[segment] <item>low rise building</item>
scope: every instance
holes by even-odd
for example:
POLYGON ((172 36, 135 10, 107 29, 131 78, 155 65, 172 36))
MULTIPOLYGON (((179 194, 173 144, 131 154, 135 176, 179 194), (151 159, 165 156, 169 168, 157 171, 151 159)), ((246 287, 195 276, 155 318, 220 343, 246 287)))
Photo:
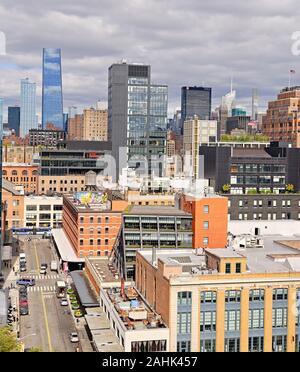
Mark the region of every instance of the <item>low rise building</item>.
POLYGON ((42 228, 46 227, 55 228, 60 228, 62 225, 62 217, 63 201, 62 197, 54 196, 25 196, 24 201, 24 221, 25 227, 32 228, 42 228))
POLYGON ((295 194, 291 193, 289 194, 285 193, 283 194, 255 194, 237 195, 229 194, 223 195, 228 198, 229 219, 235 221, 243 221, 241 220, 249 221, 266 220, 270 221, 283 220, 300 220, 300 194, 295 194))
POLYGON ((134 287, 124 287, 122 288, 101 289, 100 296, 100 304, 110 323, 111 327, 119 341, 125 352, 165 352, 169 351, 169 329, 162 320, 160 315, 147 303, 134 287))
POLYGON ((74 192, 83 191, 85 190, 85 175, 81 175, 71 174, 73 175, 55 176, 56 177, 44 175, 39 176, 39 194, 53 194, 55 193, 60 194, 69 194, 74 192))
POLYGON ((172 192, 168 193, 149 193, 131 190, 128 190, 125 194, 126 199, 128 200, 128 204, 130 205, 151 206, 175 206, 175 193, 172 192))
POLYGON ((38 194, 38 166, 24 163, 3 163, 2 166, 3 171, 2 172, 3 178, 13 183, 17 186, 23 186, 25 194, 38 194))
POLYGON ((296 245, 292 236, 292 244, 287 237, 266 237, 261 245, 260 239, 253 239, 260 243, 248 246, 235 244, 226 249, 184 250, 179 251, 169 250, 157 251, 155 256, 151 250, 142 250, 137 253, 136 276, 136 285, 138 290, 148 303, 159 313, 170 330, 170 352, 300 352, 300 332, 298 315, 300 308, 297 300, 300 295, 300 244, 296 245))
POLYGON ((79 192, 72 195, 64 195, 63 202, 63 228, 66 235, 71 244, 76 255, 81 258, 92 256, 109 256, 116 242, 122 223, 122 213, 128 204, 125 200, 118 199, 114 200, 112 196, 104 192, 79 192))
POLYGON ((22 187, 19 187, 3 178, 2 183, 2 200, 5 205, 5 230, 8 234, 12 228, 20 228, 24 226, 24 191, 22 187))

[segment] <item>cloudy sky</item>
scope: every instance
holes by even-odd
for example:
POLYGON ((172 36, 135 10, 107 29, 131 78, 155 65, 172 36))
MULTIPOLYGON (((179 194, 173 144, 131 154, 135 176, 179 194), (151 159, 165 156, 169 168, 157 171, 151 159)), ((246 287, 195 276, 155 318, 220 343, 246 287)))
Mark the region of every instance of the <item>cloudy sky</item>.
POLYGON ((98 0, 25 0, 0 0, 0 31, 5 33, 7 42, 6 56, 0 56, 0 96, 4 97, 6 105, 19 104, 19 80, 27 76, 38 83, 38 102, 40 108, 42 47, 61 47, 63 58, 63 83, 65 112, 69 105, 90 106, 99 99, 107 101, 107 72, 109 65, 122 59, 132 62, 142 62, 152 64, 153 82, 169 84, 169 109, 170 115, 180 104, 180 87, 184 85, 204 85, 213 87, 214 105, 219 104, 221 96, 229 90, 231 75, 234 80, 234 86, 237 90, 238 102, 243 106, 250 107, 251 88, 258 87, 261 98, 261 109, 265 108, 267 100, 273 98, 281 87, 288 85, 288 71, 293 67, 297 72, 292 81, 300 85, 300 57, 292 54, 292 34, 300 28, 300 9, 298 0, 250 0, 246 1, 218 0, 98 0))

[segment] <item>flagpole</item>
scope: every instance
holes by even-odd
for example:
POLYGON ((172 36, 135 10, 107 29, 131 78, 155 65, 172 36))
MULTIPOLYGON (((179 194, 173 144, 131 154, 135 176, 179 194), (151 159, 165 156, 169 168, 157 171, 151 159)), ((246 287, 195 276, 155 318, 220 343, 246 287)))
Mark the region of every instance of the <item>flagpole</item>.
POLYGON ((290 90, 291 86, 291 69, 289 72, 289 86, 288 86, 290 90))

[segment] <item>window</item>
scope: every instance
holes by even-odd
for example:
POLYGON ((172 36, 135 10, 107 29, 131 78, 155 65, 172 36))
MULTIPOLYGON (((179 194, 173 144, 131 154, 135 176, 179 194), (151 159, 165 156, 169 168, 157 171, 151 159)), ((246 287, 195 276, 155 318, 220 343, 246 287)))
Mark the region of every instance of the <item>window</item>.
POLYGON ((178 293, 178 305, 186 306, 191 306, 192 302, 192 293, 190 292, 182 292, 178 293))
POLYGON ((226 274, 230 274, 231 272, 231 264, 230 263, 226 263, 225 268, 225 272, 226 274))
POLYGON ((189 341, 182 341, 177 343, 177 352, 182 352, 184 353, 191 352, 191 342, 189 341))
POLYGON ((212 304, 217 302, 217 294, 216 292, 212 292, 208 291, 209 292, 201 292, 201 304, 212 304))
POLYGON ((277 308, 273 309, 273 328, 283 328, 287 327, 287 308, 277 308))
POLYGON ((225 330, 228 331, 239 331, 240 329, 240 310, 228 310, 230 311, 225 311, 225 330))
POLYGON ((200 315, 200 332, 215 332, 216 330, 216 313, 215 311, 211 312, 211 311, 209 312, 201 312, 200 315))
POLYGON ((204 246, 208 246, 209 242, 209 238, 208 237, 204 237, 203 240, 203 244, 204 246))
POLYGON ((249 310, 249 329, 263 329, 264 327, 264 309, 252 309, 254 310, 249 310))
POLYGON ((287 301, 288 299, 288 289, 274 289, 273 292, 273 301, 287 301))
POLYGON ((216 352, 216 340, 214 339, 210 340, 202 340, 200 343, 200 349, 203 354, 203 352, 208 353, 212 353, 216 352))
POLYGON ((241 273, 241 263, 236 263, 236 273, 241 273))
POLYGON ((263 302, 264 300, 265 291, 262 289, 258 289, 256 290, 250 290, 249 295, 249 301, 252 302, 263 302))
POLYGON ((225 296, 225 302, 228 303, 240 303, 241 299, 241 291, 226 291, 225 296))
POLYGON ((184 334, 191 334, 191 313, 189 312, 187 313, 178 313, 177 318, 177 334, 181 335, 184 334))
POLYGON ((204 207, 204 214, 209 214, 209 206, 207 205, 205 206, 204 207))
POLYGON ((207 221, 205 221, 203 225, 204 230, 208 230, 209 228, 209 222, 207 221))

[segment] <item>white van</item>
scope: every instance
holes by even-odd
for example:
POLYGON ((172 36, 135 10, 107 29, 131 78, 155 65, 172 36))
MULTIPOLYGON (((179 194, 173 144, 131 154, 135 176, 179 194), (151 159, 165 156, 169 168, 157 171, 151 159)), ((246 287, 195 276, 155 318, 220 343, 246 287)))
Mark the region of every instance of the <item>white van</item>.
POLYGON ((19 258, 20 262, 26 263, 26 257, 25 253, 20 253, 20 254, 19 258))

